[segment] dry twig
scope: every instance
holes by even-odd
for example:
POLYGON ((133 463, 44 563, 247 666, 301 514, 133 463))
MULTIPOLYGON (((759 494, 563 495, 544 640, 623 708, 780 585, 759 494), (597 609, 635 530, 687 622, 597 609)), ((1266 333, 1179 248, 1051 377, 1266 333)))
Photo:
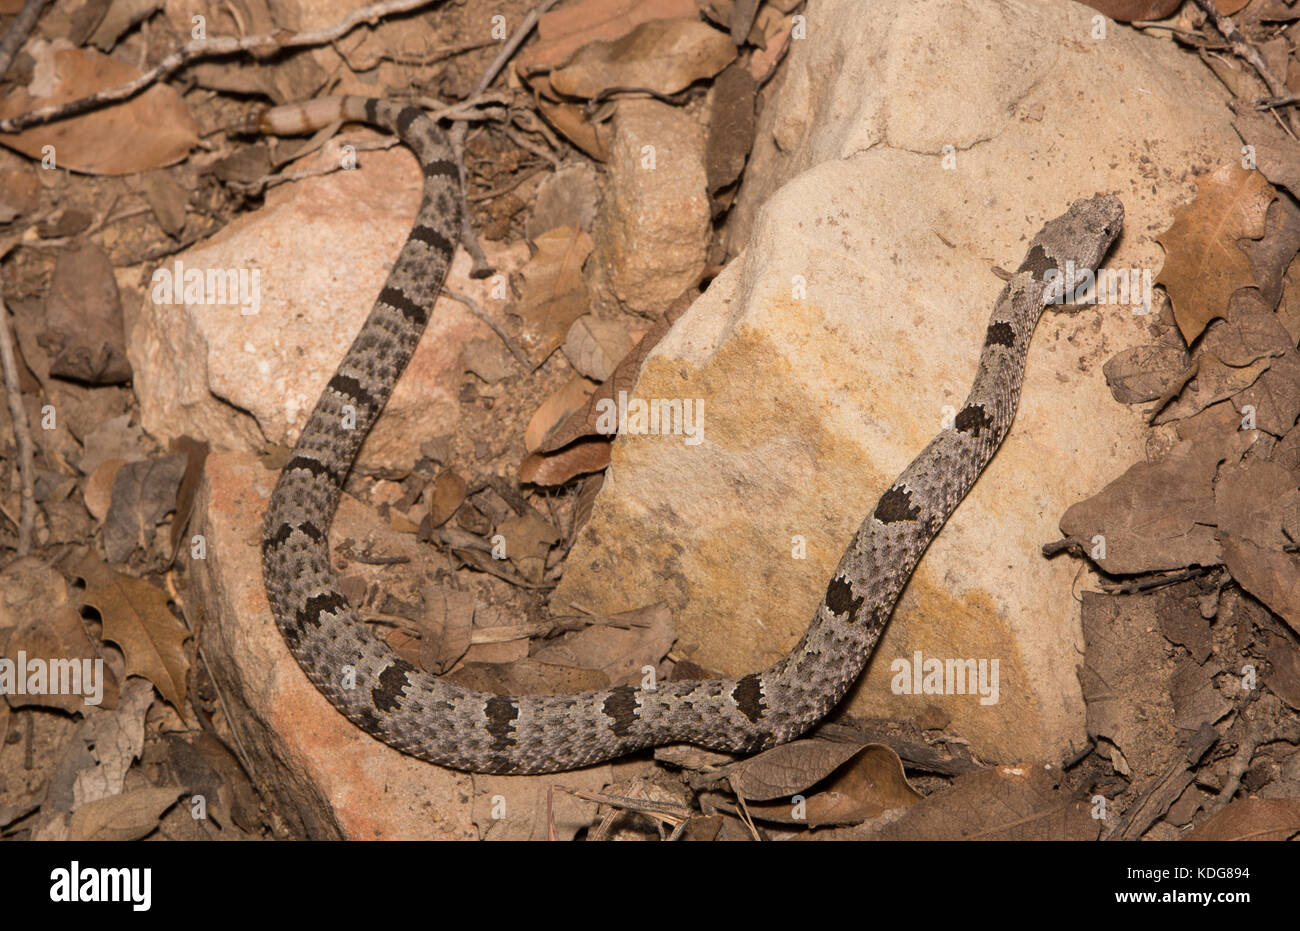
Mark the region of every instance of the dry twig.
POLYGON ((165 58, 153 68, 127 83, 66 103, 44 107, 12 118, 0 120, 0 132, 10 133, 87 112, 107 103, 128 99, 189 62, 201 58, 222 56, 244 51, 265 51, 327 44, 346 34, 361 23, 374 23, 385 16, 412 11, 431 4, 432 0, 385 0, 356 10, 333 25, 315 31, 285 34, 282 30, 272 34, 241 37, 225 37, 194 39, 165 58))
POLYGON ((34 26, 48 0, 28 0, 13 22, 9 31, 0 42, 0 77, 7 71, 14 57, 34 26))
POLYGON ((33 450, 28 420, 22 401, 12 335, 9 327, 8 314, 3 299, 0 295, 0 365, 3 369, 4 385, 17 445, 19 474, 21 486, 21 505, 17 551, 19 556, 25 556, 30 552, 35 513, 33 450))

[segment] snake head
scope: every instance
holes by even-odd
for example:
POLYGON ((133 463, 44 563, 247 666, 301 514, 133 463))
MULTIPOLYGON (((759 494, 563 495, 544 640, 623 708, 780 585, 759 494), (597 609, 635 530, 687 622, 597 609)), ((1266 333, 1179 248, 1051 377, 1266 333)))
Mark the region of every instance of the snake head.
POLYGON ((1123 229, 1124 208, 1119 199, 1112 195, 1097 195, 1091 198, 1075 201, 1064 214, 1048 222, 1035 237, 1021 269, 1031 271, 1035 279, 1042 280, 1047 272, 1053 268, 1064 271, 1071 263, 1075 269, 1090 269, 1095 271, 1123 229))

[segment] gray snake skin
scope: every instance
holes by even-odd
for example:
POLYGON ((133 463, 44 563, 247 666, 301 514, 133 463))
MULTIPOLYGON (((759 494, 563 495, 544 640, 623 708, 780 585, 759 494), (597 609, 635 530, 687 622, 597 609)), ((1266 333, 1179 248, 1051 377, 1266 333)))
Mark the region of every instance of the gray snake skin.
MULTIPOLYGON (((534 774, 573 769, 667 743, 689 743, 721 751, 750 753, 788 741, 805 731, 840 701, 870 658, 896 601, 922 554, 995 453, 1016 412, 1030 338, 1046 303, 1061 299, 1061 283, 1048 270, 1097 267, 1122 228, 1123 206, 1111 195, 1080 200, 1038 232, 1017 272, 1001 292, 989 323, 974 384, 952 427, 934 438, 879 499, 845 551, 807 630, 791 651, 766 670, 732 679, 660 682, 653 691, 624 686, 578 694, 517 697, 471 692, 432 677, 401 658, 362 622, 339 589, 329 559, 327 536, 352 461, 409 360, 431 314, 455 250, 460 228, 458 171, 447 141, 436 123, 416 107, 382 100, 336 97, 302 122, 321 124, 340 117, 393 130, 416 155, 424 171, 423 197, 415 223, 371 312, 319 399, 269 499, 262 544, 264 582, 276 623, 297 662, 317 689, 359 728, 401 751, 444 766, 472 772, 534 774), (355 413, 355 429, 343 429, 347 410, 355 413)), ((263 114, 262 131, 290 131, 263 114)))

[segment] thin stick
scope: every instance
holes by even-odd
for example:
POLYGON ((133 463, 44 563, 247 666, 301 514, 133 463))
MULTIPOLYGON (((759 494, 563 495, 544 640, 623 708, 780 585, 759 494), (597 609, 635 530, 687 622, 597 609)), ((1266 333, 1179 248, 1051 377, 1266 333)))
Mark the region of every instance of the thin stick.
POLYGON ((8 119, 0 120, 0 132, 11 133, 89 111, 107 103, 127 99, 193 60, 200 58, 222 56, 244 51, 259 51, 328 44, 363 23, 375 23, 384 16, 408 12, 430 5, 435 0, 386 0, 356 10, 335 24, 316 31, 287 34, 277 33, 243 37, 225 37, 195 39, 162 60, 158 65, 129 82, 73 101, 45 107, 8 119))
POLYGON ((30 551, 35 514, 33 449, 26 412, 22 402, 12 335, 9 328, 8 315, 3 299, 0 294, 0 365, 3 369, 4 385, 17 445, 21 488, 21 506, 17 550, 19 557, 27 555, 30 551))
POLYGON ((471 313, 493 330, 513 356, 526 370, 530 370, 531 366, 525 354, 519 349, 515 345, 503 329, 484 312, 473 298, 467 295, 444 288, 442 293, 464 305, 471 313))
MULTIPOLYGON (((1232 44, 1234 52, 1249 63, 1259 75, 1275 98, 1288 95, 1289 91, 1285 84, 1270 72, 1260 53, 1244 36, 1229 17, 1219 11, 1212 0, 1194 0, 1195 4, 1203 10, 1213 21, 1219 32, 1232 44)), ((1293 135, 1300 132, 1300 118, 1293 112, 1287 112, 1286 123, 1293 135)))
POLYGON ((7 71, 18 50, 30 33, 48 0, 26 0, 26 3, 13 22, 9 31, 0 42, 0 77, 7 71))
MULTIPOLYGON (((461 215, 462 219, 461 240, 472 259, 471 278, 491 277, 495 270, 488 261, 479 244, 476 232, 473 227, 467 196, 468 180, 464 162, 464 148, 467 129, 465 123, 458 123, 453 127, 449 137, 454 152, 460 178, 461 215)), ((529 12, 520 25, 482 75, 470 95, 475 96, 485 92, 504 66, 535 27, 539 19, 557 0, 545 0, 529 12)))

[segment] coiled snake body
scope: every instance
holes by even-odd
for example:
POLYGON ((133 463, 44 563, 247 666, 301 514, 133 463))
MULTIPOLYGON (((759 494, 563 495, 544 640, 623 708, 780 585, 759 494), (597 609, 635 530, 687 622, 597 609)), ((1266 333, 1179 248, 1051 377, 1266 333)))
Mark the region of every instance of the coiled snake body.
POLYGON ((348 97, 318 101, 281 123, 264 113, 259 128, 273 132, 309 129, 338 118, 366 122, 394 132, 418 156, 425 185, 417 219, 371 312, 319 399, 270 497, 262 543, 264 582, 276 622, 291 652, 316 688, 350 720, 377 739, 416 757, 456 769, 494 773, 542 773, 582 767, 652 746, 681 742, 729 752, 755 752, 800 735, 839 702, 869 660, 897 599, 922 554, 993 455, 1015 416, 1030 337, 1046 303, 1059 299, 1063 281, 1054 274, 1072 260, 1076 268, 1095 269, 1120 231, 1124 209, 1115 197, 1101 196, 1079 201, 1037 233, 1018 271, 1001 292, 989 323, 974 384, 952 427, 939 433, 883 494, 847 547, 807 630, 792 650, 768 669, 735 679, 660 682, 653 691, 623 686, 577 694, 517 697, 472 692, 432 677, 401 658, 362 622, 339 589, 330 564, 327 537, 348 471, 366 434, 382 409, 424 330, 454 253, 460 230, 458 171, 447 141, 435 122, 418 109, 383 100, 348 97), (355 428, 343 429, 345 412, 355 415, 355 428))

